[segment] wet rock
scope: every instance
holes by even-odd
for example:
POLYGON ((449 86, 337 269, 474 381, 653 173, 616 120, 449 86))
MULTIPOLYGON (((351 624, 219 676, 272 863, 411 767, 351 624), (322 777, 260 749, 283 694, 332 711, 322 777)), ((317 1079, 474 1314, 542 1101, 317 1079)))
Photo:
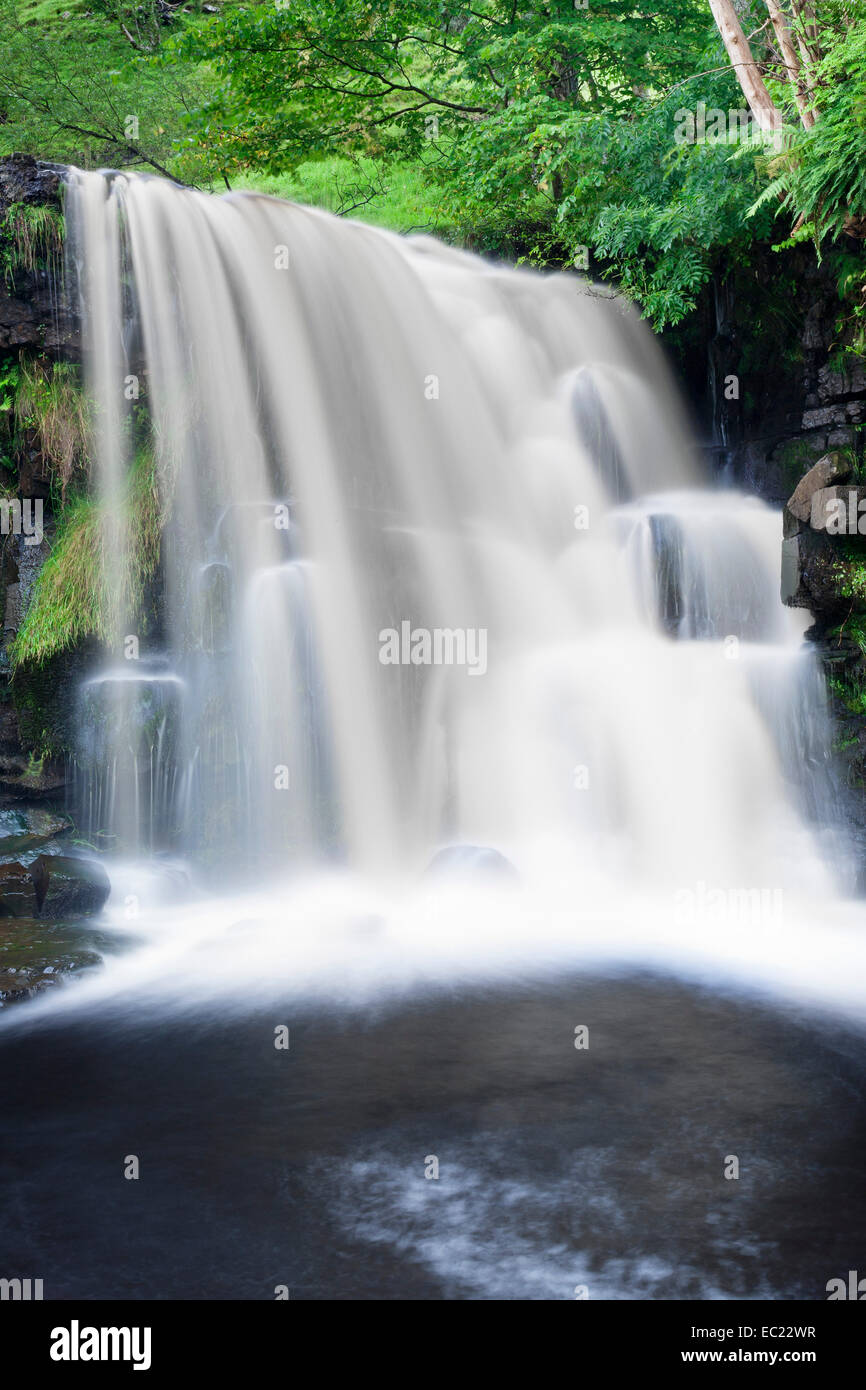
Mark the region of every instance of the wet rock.
MULTIPOLYGON (((838 635, 832 637, 814 637, 815 650, 826 672, 832 675, 838 675, 862 662, 862 651, 856 642, 838 635)), ((804 634, 808 641, 814 631, 814 627, 804 634)))
POLYGON ((810 524, 812 529, 830 534, 866 534, 866 487, 835 485, 815 490, 811 499, 810 524))
POLYGON ((72 827, 68 818, 48 809, 22 806, 0 811, 0 856, 7 857, 29 853, 47 844, 58 836, 68 833, 72 827))
POLYGON ((800 567, 800 547, 798 535, 784 536, 782 543, 781 574, 781 598, 783 603, 799 607, 801 599, 807 597, 802 591, 800 567))
POLYGON ((845 425, 846 419, 846 413, 844 405, 836 405, 815 409, 808 409, 804 411, 802 422, 802 429, 806 431, 829 427, 845 425))
POLYGON ((0 864, 0 918, 33 918, 36 910, 36 898, 33 879, 30 870, 19 863, 12 862, 0 864))
POLYGON ((66 786, 66 773, 60 762, 33 762, 17 756, 0 757, 0 792, 12 799, 46 796, 54 797, 66 786))
POLYGON ((834 484, 846 481, 850 475, 850 465, 845 462, 838 453, 830 453, 818 460, 801 479, 787 503, 787 509, 799 522, 806 523, 810 521, 813 495, 817 491, 828 488, 834 484))
POLYGON ((14 970, 7 972, 0 970, 0 1007, 32 998, 45 989, 58 984, 58 978, 48 978, 38 970, 29 971, 23 970, 19 972, 14 970))
POLYGON ((0 217, 5 216, 12 204, 24 204, 33 206, 60 205, 61 167, 47 162, 39 161, 27 154, 12 154, 0 160, 0 217))
POLYGON ((804 608, 812 612, 822 632, 839 622, 850 612, 851 602, 840 593, 840 561, 838 553, 838 541, 822 532, 817 532, 807 527, 798 535, 782 541, 782 600, 790 606, 804 608))
POLYGON ((852 429, 846 428, 832 431, 828 436, 828 443, 831 447, 838 448, 849 448, 855 445, 855 435, 852 429))
POLYGON ((445 874, 462 876, 479 874, 504 879, 518 880, 517 870, 506 857, 494 848, 483 846, 457 845, 447 847, 437 852, 428 866, 426 873, 431 876, 437 876, 445 874))
MULTIPOLYGON (((78 357, 80 350, 78 330, 62 284, 57 276, 42 268, 29 269, 17 266, 12 273, 0 278, 0 349, 46 351, 54 355, 78 357)), ((34 159, 30 155, 14 154, 0 159, 0 239, 12 246, 13 241, 5 224, 10 208, 17 205, 51 207, 61 210, 62 167, 34 159)))
POLYGON ((838 370, 833 368, 828 364, 820 368, 817 374, 818 384, 818 394, 821 401, 831 401, 840 397, 866 392, 866 364, 857 358, 848 360, 843 368, 838 370))
POLYGON ((47 990, 58 988, 71 978, 101 964, 101 956, 96 947, 96 939, 80 930, 65 925, 38 921, 32 918, 0 920, 0 1007, 25 1001, 47 990))
POLYGON ((31 868, 37 911, 40 918, 71 918, 94 914, 102 908, 110 893, 110 881, 102 865, 92 858, 42 854, 36 859, 31 868))

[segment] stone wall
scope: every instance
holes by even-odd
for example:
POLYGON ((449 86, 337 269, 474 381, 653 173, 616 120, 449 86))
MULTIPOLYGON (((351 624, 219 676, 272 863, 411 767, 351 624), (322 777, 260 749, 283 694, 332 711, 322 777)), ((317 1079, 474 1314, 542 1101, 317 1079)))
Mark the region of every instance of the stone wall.
POLYGON ((763 252, 743 266, 734 265, 718 277, 689 323, 665 335, 694 412, 696 426, 714 471, 732 483, 779 506, 785 503, 801 477, 827 452, 841 451, 863 464, 866 445, 866 361, 843 350, 852 343, 852 333, 829 260, 820 265, 811 245, 783 253, 763 252))

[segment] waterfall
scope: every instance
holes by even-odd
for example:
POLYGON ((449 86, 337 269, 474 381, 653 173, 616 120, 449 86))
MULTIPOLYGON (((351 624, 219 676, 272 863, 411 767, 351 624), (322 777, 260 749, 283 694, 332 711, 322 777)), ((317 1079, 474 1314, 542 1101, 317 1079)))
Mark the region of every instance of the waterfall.
POLYGON ((80 679, 73 811, 78 835, 98 848, 112 891, 96 921, 9 920, 2 946, 37 930, 39 953, 83 940, 101 963, 0 1017, 6 1124, 0 1148, 5 1284, 43 1276, 50 1299, 337 1299, 819 1299, 859 1267, 866 1227, 857 1158, 863 1131, 864 917, 833 772, 833 734, 821 670, 804 638, 805 615, 780 603, 780 516, 758 499, 711 487, 691 446, 675 388, 654 338, 622 299, 574 275, 501 268, 423 237, 404 238, 259 195, 208 196, 150 176, 73 172, 66 192, 68 271, 79 297, 87 389, 95 415, 92 504, 99 514, 102 650, 80 679))
POLYGON ((709 491, 691 451, 675 391, 653 338, 622 300, 574 276, 500 268, 423 237, 400 237, 256 194, 209 196, 148 176, 74 172, 67 191, 70 261, 80 298, 90 388, 97 407, 96 482, 105 506, 111 641, 106 663, 82 689, 81 809, 91 832, 135 854, 166 846, 257 871, 344 865, 382 883, 417 877, 444 846, 496 851, 522 876, 623 890, 708 884, 824 893, 841 870, 822 681, 802 641, 802 618, 782 608, 778 591, 779 517, 755 499, 709 491), (125 482, 143 448, 151 453, 164 521, 159 618, 144 632, 128 602, 135 490, 125 482))

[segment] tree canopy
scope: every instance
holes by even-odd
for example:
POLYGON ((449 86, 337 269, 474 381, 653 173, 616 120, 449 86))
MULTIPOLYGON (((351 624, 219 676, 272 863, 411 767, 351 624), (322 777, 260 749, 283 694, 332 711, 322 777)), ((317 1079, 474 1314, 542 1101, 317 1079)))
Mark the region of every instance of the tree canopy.
POLYGON ((520 0, 278 0, 175 4, 168 0, 74 0, 63 10, 57 0, 0 0, 0 143, 75 162, 147 166, 197 186, 265 186, 300 195, 327 182, 315 169, 342 169, 350 192, 337 209, 374 217, 390 199, 387 221, 400 226, 400 190, 414 190, 403 224, 426 225, 478 248, 545 264, 575 264, 614 278, 659 327, 687 317, 722 258, 746 258, 752 246, 811 238, 822 252, 861 237, 866 220, 866 22, 859 0, 520 0))

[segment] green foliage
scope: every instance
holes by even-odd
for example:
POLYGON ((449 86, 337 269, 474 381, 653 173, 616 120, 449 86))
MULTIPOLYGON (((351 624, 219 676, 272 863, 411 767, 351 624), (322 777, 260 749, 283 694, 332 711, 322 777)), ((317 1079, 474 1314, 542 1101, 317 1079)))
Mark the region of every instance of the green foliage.
MULTIPOLYGON (((15 476, 13 481, 17 482, 17 466, 14 447, 16 426, 14 409, 20 378, 20 370, 18 362, 0 362, 0 466, 15 476)), ((4 483, 0 481, 0 490, 4 490, 4 483)))
POLYGON ((50 268, 56 272, 60 268, 65 232, 63 215, 54 207, 47 205, 12 204, 7 210, 4 231, 8 240, 3 248, 4 277, 9 284, 17 268, 33 272, 38 268, 50 268))
MULTIPOLYGON (((156 12, 151 0, 136 6, 101 5, 99 0, 46 0, 35 4, 22 0, 0 0, 0 155, 19 151, 84 166, 144 164, 165 174, 186 110, 201 98, 208 76, 194 68, 165 68, 151 61, 152 48, 146 34, 157 35, 162 26, 151 22, 156 12), (127 29, 138 48, 125 36, 122 25, 127 29)), ((187 22, 184 16, 177 17, 177 28, 187 22)))
POLYGON ((18 363, 8 361, 0 364, 0 412, 7 414, 12 413, 15 403, 16 395, 19 387, 21 370, 18 363))
POLYGON ((841 23, 825 54, 812 73, 817 95, 818 118, 809 131, 796 126, 788 151, 779 161, 780 172, 759 198, 755 208, 779 199, 798 224, 797 239, 813 238, 819 246, 824 237, 838 235, 856 219, 866 218, 866 25, 857 22, 850 27, 841 23))
MULTIPOLYGON (((631 0, 613 0, 578 10, 571 0, 531 0, 519 7, 502 0, 475 5, 349 0, 340 6, 304 0, 283 8, 237 6, 210 24, 189 29, 162 56, 206 59, 218 78, 218 89, 191 121, 187 147, 209 157, 223 176, 309 167, 310 155, 336 149, 343 156, 422 165, 438 223, 467 244, 548 264, 581 262, 587 249, 659 325, 680 320, 692 309, 720 251, 744 249, 755 232, 743 233, 743 218, 760 187, 753 167, 731 170, 732 150, 721 144, 676 145, 676 114, 697 63, 712 65, 719 48, 704 0, 661 0, 638 15, 631 0)), ((742 103, 729 72, 706 81, 690 98, 733 107, 742 103)))
POLYGON ((131 469, 123 509, 128 529, 126 556, 120 576, 110 575, 106 560, 106 539, 116 519, 109 514, 107 506, 86 495, 73 498, 62 514, 51 551, 40 571, 27 613, 9 651, 11 669, 29 665, 40 666, 59 652, 75 647, 90 636, 107 643, 113 638, 111 619, 119 601, 123 611, 133 614, 140 611, 147 587, 156 572, 159 560, 162 517, 152 455, 142 450, 131 469))
POLYGON ((688 75, 693 48, 706 30, 709 15, 701 0, 658 0, 638 17, 632 0, 610 0, 577 10, 572 0, 484 0, 473 7, 453 0, 342 0, 295 0, 287 5, 234 6, 209 24, 188 29, 168 50, 170 56, 207 60, 220 80, 216 93, 200 110, 191 139, 204 141, 224 171, 248 164, 273 172, 301 162, 314 149, 400 149, 404 156, 417 156, 431 137, 431 116, 440 124, 436 134, 452 133, 543 93, 567 110, 579 102, 590 110, 628 111, 640 103, 640 93, 688 75))
POLYGON ((842 553, 842 558, 833 564, 831 572, 840 597, 861 602, 866 601, 866 556, 858 539, 840 538, 838 548, 842 553))
MULTIPOLYGON (((848 680, 840 676, 829 676, 828 681, 828 687, 849 713, 862 717, 866 717, 866 689, 860 680, 848 680)), ((836 744, 836 751, 840 751, 856 740, 836 744)))
POLYGON ((865 657, 866 655, 866 613, 856 610, 852 606, 852 610, 847 616, 844 621, 829 631, 828 637, 845 638, 856 643, 865 657))
POLYGON ((42 567, 28 611, 10 649, 10 663, 13 669, 24 663, 42 664, 55 653, 73 646, 91 635, 105 636, 102 590, 100 517, 97 504, 89 498, 79 497, 69 506, 59 525, 52 550, 42 567))
POLYGON ((216 91, 192 117, 185 146, 226 179, 255 180, 257 170, 276 178, 336 149, 341 157, 379 159, 386 167, 421 163, 438 224, 466 244, 546 264, 584 264, 591 252, 595 270, 615 279, 658 326, 679 322, 693 309, 721 256, 744 258, 755 239, 770 236, 776 209, 768 203, 747 226, 746 215, 766 181, 763 151, 738 149, 723 140, 676 141, 677 111, 702 101, 727 112, 744 102, 704 0, 662 0, 637 13, 632 0, 610 0, 577 10, 571 0, 531 0, 519 7, 505 0, 476 4, 350 0, 338 6, 318 0, 299 0, 288 7, 237 6, 165 46, 161 61, 203 59, 216 74, 216 91))
POLYGON ((271 175, 251 172, 234 178, 232 188, 239 191, 250 189, 299 203, 323 208, 334 213, 404 233, 422 231, 448 237, 455 235, 453 221, 447 215, 440 190, 431 181, 428 167, 419 161, 386 161, 365 156, 350 157, 334 155, 307 162, 286 173, 271 175))
POLYGON ((861 658, 846 666, 839 672, 828 676, 828 687, 848 712, 861 717, 866 716, 866 623, 866 612, 857 606, 866 596, 866 566, 863 561, 863 557, 858 555, 845 571, 840 567, 840 574, 846 574, 840 583, 840 593, 847 590, 843 595, 853 599, 851 610, 843 621, 828 632, 828 639, 840 642, 847 641, 855 643, 861 654, 861 658))
MULTIPOLYGON (((659 327, 686 319, 720 267, 747 262, 756 244, 815 239, 825 254, 846 255, 841 233, 866 226, 866 26, 853 20, 850 0, 821 0, 819 57, 803 74, 815 91, 819 121, 802 131, 791 86, 779 66, 762 0, 740 5, 752 46, 789 125, 790 145, 782 154, 718 137, 680 142, 676 113, 698 106, 738 112, 745 104, 706 0, 590 0, 585 10, 568 0, 289 0, 271 3, 223 0, 214 16, 197 4, 169 8, 155 0, 0 0, 0 150, 18 148, 86 164, 146 165, 198 186, 259 188, 395 228, 431 230, 477 249, 543 264, 584 266, 615 281, 659 327)), ((844 305, 839 341, 866 342, 866 271, 860 254, 838 274, 844 305)))
POLYGON ((66 493, 75 472, 85 472, 91 436, 91 410, 80 384, 78 367, 67 363, 45 364, 33 359, 23 359, 18 373, 14 412, 20 426, 35 431, 43 455, 59 483, 61 502, 65 501, 66 493))
MULTIPOLYGON (((724 141, 674 145, 675 116, 684 98, 678 93, 621 118, 575 112, 557 116, 549 99, 537 97, 531 103, 517 103, 457 144, 446 162, 450 207, 463 228, 484 218, 484 205, 495 197, 498 217, 515 227, 523 220, 536 226, 532 259, 579 264, 584 247, 590 250, 603 272, 634 298, 658 327, 678 322, 693 308, 722 250, 731 256, 745 256, 752 233, 743 230, 743 217, 758 186, 755 165, 732 172, 732 148, 724 141)), ((735 103, 731 78, 717 79, 703 88, 713 102, 726 108, 735 103)))

